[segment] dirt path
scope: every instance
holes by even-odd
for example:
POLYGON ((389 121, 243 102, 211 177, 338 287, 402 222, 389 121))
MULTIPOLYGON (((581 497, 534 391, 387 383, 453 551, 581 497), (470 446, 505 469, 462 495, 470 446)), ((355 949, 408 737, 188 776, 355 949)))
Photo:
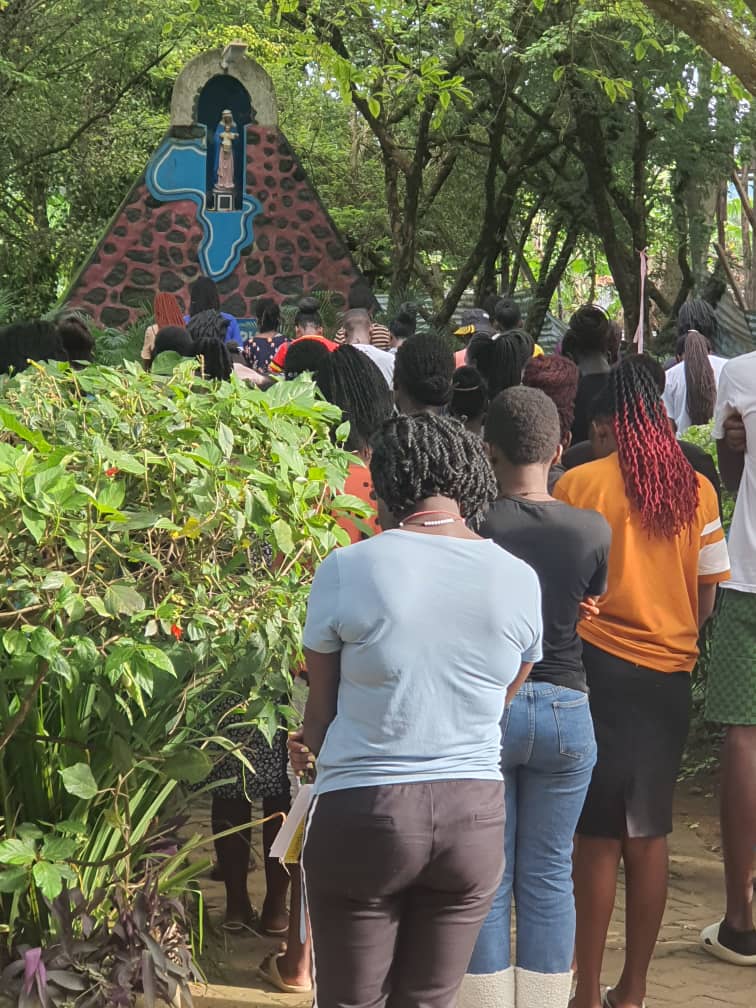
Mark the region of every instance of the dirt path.
MULTIPOLYGON (((679 790, 672 843, 672 859, 669 897, 663 926, 650 976, 649 1008, 756 1008, 756 969, 744 969, 717 962, 700 950, 698 943, 700 930, 720 917, 723 906, 723 884, 716 801, 712 785, 705 782, 701 785, 682 785, 679 790)), ((267 952, 275 948, 275 943, 248 937, 225 938, 215 952, 215 962, 208 969, 208 979, 214 984, 230 985, 236 989, 228 1000, 212 1000, 219 1005, 280 1005, 296 1006, 309 1004, 309 999, 272 994, 256 977, 256 967, 267 952)), ((624 940, 624 891, 621 891, 610 931, 605 961, 604 979, 608 985, 617 979, 621 965, 624 940)), ((223 908, 222 886, 208 881, 204 887, 212 919, 218 920, 223 908)), ((263 888, 262 871, 256 870, 249 875, 250 893, 255 904, 261 905, 263 888)))

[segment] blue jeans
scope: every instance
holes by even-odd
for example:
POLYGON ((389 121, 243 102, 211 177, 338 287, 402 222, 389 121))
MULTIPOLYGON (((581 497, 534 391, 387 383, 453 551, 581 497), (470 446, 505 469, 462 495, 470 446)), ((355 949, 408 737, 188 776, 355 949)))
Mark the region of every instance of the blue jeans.
POLYGON ((575 916, 571 858, 575 831, 596 759, 596 746, 588 699, 585 693, 541 682, 526 683, 505 711, 502 721, 502 767, 505 779, 506 816, 504 877, 478 938, 468 972, 474 974, 493 974, 514 965, 511 960, 510 919, 513 896, 516 904, 517 949, 516 966, 532 972, 555 974, 570 971, 574 948, 575 916))

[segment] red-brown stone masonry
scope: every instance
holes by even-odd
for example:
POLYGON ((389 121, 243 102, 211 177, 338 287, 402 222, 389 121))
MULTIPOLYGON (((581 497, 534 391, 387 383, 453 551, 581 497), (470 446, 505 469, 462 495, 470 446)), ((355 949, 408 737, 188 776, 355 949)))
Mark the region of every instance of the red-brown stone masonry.
MULTIPOLYGON (((257 297, 270 295, 280 302, 291 301, 317 287, 344 295, 359 275, 344 242, 308 180, 304 171, 281 131, 251 125, 247 129, 246 189, 261 202, 262 212, 254 219, 254 243, 243 251, 233 274, 218 283, 223 308, 238 317, 251 317, 257 297)), ((67 303, 87 311, 99 325, 119 327, 129 325, 149 311, 157 290, 174 291, 185 309, 188 305, 188 285, 199 273, 197 253, 202 233, 192 201, 158 202, 148 192, 143 176, 137 183, 68 294, 67 303)))

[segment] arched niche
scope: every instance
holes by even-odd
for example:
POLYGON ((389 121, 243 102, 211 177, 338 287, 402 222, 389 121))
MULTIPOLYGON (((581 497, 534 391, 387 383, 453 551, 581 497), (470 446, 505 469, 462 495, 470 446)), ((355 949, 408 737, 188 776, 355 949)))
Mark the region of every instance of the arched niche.
POLYGON ((179 75, 174 85, 171 104, 171 128, 177 135, 189 130, 199 123, 199 100, 204 88, 216 76, 232 78, 242 86, 249 98, 253 112, 253 121, 260 126, 278 127, 278 119, 275 95, 271 79, 262 67, 243 53, 244 44, 233 44, 200 54, 188 62, 179 75))
POLYGON ((235 208, 241 209, 241 197, 245 187, 245 127, 255 121, 255 114, 248 91, 239 80, 226 74, 216 74, 205 83, 197 97, 196 122, 206 127, 207 147, 206 191, 208 195, 212 192, 217 162, 215 132, 221 118, 222 111, 227 109, 231 110, 239 138, 234 142, 234 172, 236 189, 235 208))

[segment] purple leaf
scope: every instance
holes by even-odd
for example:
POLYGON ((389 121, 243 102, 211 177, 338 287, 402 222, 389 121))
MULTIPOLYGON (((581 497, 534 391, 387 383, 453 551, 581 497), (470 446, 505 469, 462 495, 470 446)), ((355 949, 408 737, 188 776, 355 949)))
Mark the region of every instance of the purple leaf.
POLYGON ((25 994, 30 995, 38 969, 40 965, 42 952, 41 948, 30 948, 24 954, 24 982, 23 989, 25 994))
POLYGON ((142 986, 146 1008, 155 1008, 155 985, 154 968, 152 958, 149 952, 145 949, 142 953, 141 960, 142 986))

